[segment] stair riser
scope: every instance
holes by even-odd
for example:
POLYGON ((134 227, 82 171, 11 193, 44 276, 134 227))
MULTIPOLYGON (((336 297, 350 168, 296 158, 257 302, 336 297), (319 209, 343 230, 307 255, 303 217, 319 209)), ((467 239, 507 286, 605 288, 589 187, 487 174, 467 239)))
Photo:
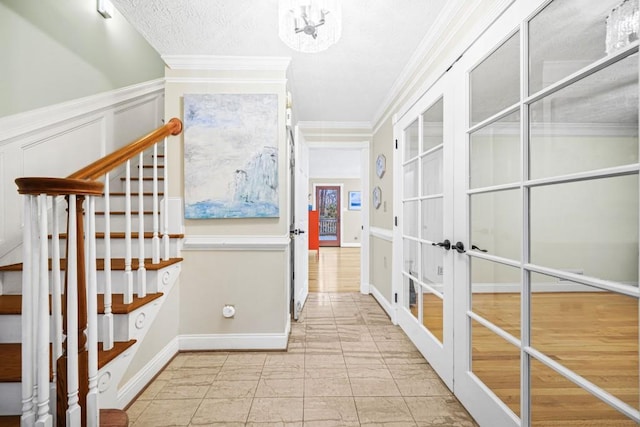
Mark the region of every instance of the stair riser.
POLYGON ((21 383, 0 383, 0 400, 0 416, 9 415, 20 415, 22 406, 21 401, 22 392, 21 389, 21 383))
MULTIPOLYGON (((124 215, 111 215, 110 220, 110 228, 112 232, 115 231, 124 232, 126 220, 124 215)), ((152 215, 144 215, 144 231, 153 231, 153 219, 152 215)), ((103 232, 105 228, 105 220, 104 216, 98 215, 96 218, 96 230, 99 232, 103 232)), ((139 227, 139 219, 137 213, 131 217, 131 227, 132 231, 138 231, 139 227)), ((159 228, 162 223, 159 217, 159 228)))
MULTIPOLYGON (((116 195, 118 196, 110 196, 110 212, 125 212, 125 196, 116 195)), ((145 195, 143 200, 144 202, 144 211, 153 211, 153 197, 149 195, 145 195)), ((105 198, 98 198, 96 201, 96 212, 105 212, 105 198)), ((134 194, 131 200, 131 207, 132 211, 138 211, 139 200, 138 195, 134 194)), ((162 196, 158 196, 158 201, 159 205, 157 209, 161 209, 162 196)), ((137 189, 135 189, 136 193, 137 189)))
MULTIPOLYGON (((126 246, 125 239, 120 238, 116 239, 111 238, 111 258, 124 258, 126 254, 126 246)), ((144 258, 152 258, 153 243, 152 239, 145 239, 144 248, 144 258)), ((97 258, 105 258, 104 239, 96 239, 96 244, 97 258)), ((132 257, 136 259, 139 255, 139 241, 137 237, 132 237, 132 257)), ((170 252, 171 256, 177 256, 177 243, 176 239, 170 239, 170 252)), ((66 239, 60 239, 60 253, 63 258, 66 250, 66 239)), ((161 235, 159 238, 160 255, 164 254, 164 248, 161 235)), ((49 247, 49 251, 51 251, 51 241, 49 247)))
MULTIPOLYGON (((153 192, 153 180, 143 180, 143 192, 153 192)), ((125 192, 125 184, 122 180, 120 185, 112 186, 111 191, 116 191, 125 192)), ((139 185, 137 180, 131 180, 131 192, 138 192, 139 185)), ((164 185, 164 181, 159 179, 158 184, 158 191, 163 191, 164 185)))
MULTIPOLYGON (((21 294, 22 284, 22 272, 5 272, 0 274, 0 280, 2 281, 3 295, 17 295, 21 294)), ((159 292, 164 285, 163 283, 164 277, 167 273, 167 269, 159 271, 155 270, 147 270, 147 275, 146 284, 148 293, 154 293, 159 292)), ((124 293, 124 283, 125 271, 112 271, 112 293, 124 293)), ((105 274, 104 271, 97 271, 98 293, 104 293, 105 274)), ((137 291, 137 270, 132 270, 134 293, 137 291)), ((64 287, 64 273, 61 271, 61 283, 64 287)), ((52 274, 50 271, 49 276, 49 280, 52 284, 52 274)))

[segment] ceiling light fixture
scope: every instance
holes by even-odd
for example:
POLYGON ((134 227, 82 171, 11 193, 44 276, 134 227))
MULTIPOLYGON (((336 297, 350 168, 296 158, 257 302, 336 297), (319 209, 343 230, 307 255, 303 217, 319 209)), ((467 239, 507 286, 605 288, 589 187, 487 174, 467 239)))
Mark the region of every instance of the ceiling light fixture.
POLYGON ((279 0, 279 36, 286 45, 297 51, 309 53, 319 52, 325 50, 338 41, 341 36, 341 6, 338 0, 279 0))

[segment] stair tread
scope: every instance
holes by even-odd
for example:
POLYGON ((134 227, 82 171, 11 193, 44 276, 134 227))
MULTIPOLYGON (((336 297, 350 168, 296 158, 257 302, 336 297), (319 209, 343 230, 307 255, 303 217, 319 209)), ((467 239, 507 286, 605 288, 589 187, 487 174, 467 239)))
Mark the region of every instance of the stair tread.
MULTIPOLYGON (((143 165, 143 169, 151 169, 155 166, 151 165, 143 165)), ((163 165, 157 165, 158 169, 164 169, 165 166, 163 165)))
MULTIPOLYGON (((0 383, 7 382, 21 382, 21 343, 0 343, 0 359, 2 362, 0 365, 0 383)), ((130 340, 126 342, 115 342, 113 349, 105 352, 102 348, 102 343, 98 343, 98 369, 100 369, 136 343, 136 340, 130 340)))
POLYGON ((100 427, 125 427, 129 425, 129 421, 127 413, 123 410, 115 409, 100 409, 100 427))
MULTIPOLYGON (((151 293, 141 298, 134 295, 133 302, 129 304, 124 304, 124 294, 112 294, 112 314, 128 314, 158 298, 162 297, 164 293, 151 293)), ((0 295, 0 315, 20 315, 22 308, 22 295, 0 295)), ((98 314, 104 314, 104 294, 98 294, 98 314)))
MULTIPOLYGON (((125 211, 110 211, 110 215, 125 215, 125 211)), ((105 215, 105 211, 98 211, 94 214, 101 216, 105 215)), ((153 211, 143 211, 143 214, 148 215, 154 214, 153 213, 153 211)), ((133 211, 132 210, 131 215, 138 215, 140 211, 133 211)))
MULTIPOLYGON (((153 181, 153 177, 143 177, 143 181, 153 181)), ((132 181, 136 181, 140 178, 136 177, 131 177, 130 180, 132 181)), ((126 177, 121 177, 120 180, 122 181, 126 181, 126 177)), ((159 182, 160 181, 164 180, 164 177, 158 177, 159 182)))
MULTIPOLYGON (((124 192, 110 192, 109 194, 110 196, 114 196, 121 197, 119 196, 124 196, 127 194, 124 192)), ((143 192, 143 195, 146 196, 153 196, 153 193, 151 192, 143 192)), ((130 195, 133 196, 138 196, 139 194, 139 192, 131 192, 130 195)), ((163 192, 159 192, 158 195, 160 196, 164 196, 164 194, 163 192)))
MULTIPOLYGON (((184 259, 179 257, 177 258, 171 258, 167 261, 162 260, 157 264, 151 264, 151 259, 145 259, 145 270, 159 270, 168 266, 181 262, 184 259)), ((124 258, 113 258, 111 261, 111 270, 124 270, 124 258)), ((18 263, 0 267, 0 272, 15 271, 22 271, 22 263, 18 263)), ((97 270, 104 270, 104 259, 97 259, 97 270)), ((132 259, 132 270, 136 270, 138 267, 138 259, 132 259)), ((66 266, 66 259, 61 259, 61 270, 65 270, 66 266)), ((49 263, 49 269, 51 269, 51 260, 49 263)))
POLYGON ((20 416, 18 415, 14 415, 10 416, 0 416, 0 427, 20 427, 20 416))

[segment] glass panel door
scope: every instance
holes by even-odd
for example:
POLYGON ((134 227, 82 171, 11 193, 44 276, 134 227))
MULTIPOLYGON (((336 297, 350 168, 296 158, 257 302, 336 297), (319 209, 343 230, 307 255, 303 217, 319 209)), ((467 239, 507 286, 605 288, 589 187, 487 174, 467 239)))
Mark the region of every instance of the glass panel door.
POLYGON ((341 198, 339 186, 316 186, 316 207, 319 217, 319 246, 341 246, 340 231, 340 218, 341 208, 340 204, 341 198))
POLYGON ((398 208, 401 213, 396 242, 402 242, 396 250, 402 255, 402 266, 398 280, 400 293, 398 321, 401 326, 449 387, 453 387, 453 352, 451 283, 452 273, 452 258, 449 254, 452 222, 450 218, 451 185, 444 177, 451 179, 451 155, 445 116, 446 97, 443 93, 444 82, 441 82, 397 124, 395 131, 398 137, 399 147, 396 157, 396 165, 402 177, 399 192, 401 198, 398 208))

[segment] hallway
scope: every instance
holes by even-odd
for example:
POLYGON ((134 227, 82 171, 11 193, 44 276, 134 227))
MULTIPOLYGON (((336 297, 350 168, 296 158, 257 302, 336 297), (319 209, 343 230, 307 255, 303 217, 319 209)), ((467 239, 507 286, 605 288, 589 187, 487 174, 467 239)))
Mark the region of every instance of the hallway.
POLYGON ((127 410, 132 426, 242 426, 246 425, 299 426, 447 426, 476 426, 468 414, 448 390, 399 327, 392 325, 386 314, 371 296, 354 293, 311 293, 298 323, 293 322, 288 351, 282 352, 196 352, 178 354, 127 410))

